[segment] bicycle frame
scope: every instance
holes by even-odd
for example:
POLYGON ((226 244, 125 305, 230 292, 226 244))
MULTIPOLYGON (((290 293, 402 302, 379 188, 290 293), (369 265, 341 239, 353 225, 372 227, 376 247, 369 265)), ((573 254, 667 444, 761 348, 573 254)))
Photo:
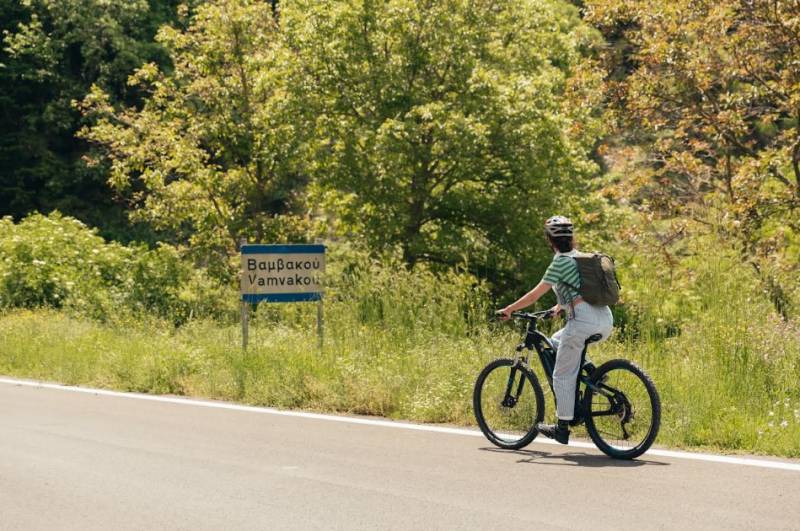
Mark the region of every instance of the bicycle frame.
MULTIPOLYGON (((516 347, 515 362, 514 367, 521 363, 530 366, 527 355, 521 353, 526 350, 536 351, 552 392, 554 393, 552 374, 554 370, 556 353, 549 338, 536 328, 538 319, 531 319, 528 323, 524 341, 516 347)), ((583 369, 587 349, 586 345, 581 353, 580 370, 578 374, 578 380, 576 384, 576 398, 575 402, 576 410, 576 421, 582 420, 583 412, 578 410, 582 407, 581 392, 581 384, 587 389, 595 393, 602 395, 611 400, 622 393, 604 384, 597 385, 592 382, 589 376, 583 369)), ((520 380, 517 391, 513 397, 511 393, 511 385, 514 380, 516 371, 512 368, 509 379, 504 406, 513 406, 516 402, 516 398, 520 396, 524 379, 520 380)), ((596 412, 591 416, 601 416, 615 414, 616 410, 612 407, 608 411, 596 412)))
MULTIPOLYGON (((537 320, 530 320, 528 323, 525 337, 523 343, 517 346, 515 360, 517 363, 522 362, 530 366, 527 355, 522 354, 523 350, 536 351, 552 391, 552 376, 554 369, 556 352, 549 338, 536 328, 537 320)), ((585 349, 582 358, 582 363, 585 356, 585 349)))

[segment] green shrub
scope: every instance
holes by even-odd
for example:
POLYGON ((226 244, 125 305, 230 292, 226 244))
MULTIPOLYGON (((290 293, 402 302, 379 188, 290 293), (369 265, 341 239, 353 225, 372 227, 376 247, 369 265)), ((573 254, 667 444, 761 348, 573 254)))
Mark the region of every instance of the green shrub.
POLYGON ((0 308, 33 308, 37 307, 62 308, 87 317, 103 320, 134 314, 148 314, 180 323, 196 315, 218 315, 227 310, 225 303, 236 295, 207 277, 203 271, 182 260, 176 249, 166 245, 150 249, 142 245, 124 246, 114 242, 107 242, 78 220, 54 212, 49 215, 33 214, 15 225, 10 218, 0 219, 0 308))

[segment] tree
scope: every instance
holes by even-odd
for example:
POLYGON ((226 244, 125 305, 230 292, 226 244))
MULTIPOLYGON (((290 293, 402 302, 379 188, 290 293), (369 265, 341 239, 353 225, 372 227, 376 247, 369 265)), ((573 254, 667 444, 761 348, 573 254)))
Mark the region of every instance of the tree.
POLYGON ((556 1, 395 0, 322 2, 299 0, 282 3, 281 22, 297 68, 291 85, 309 110, 311 173, 316 179, 315 191, 337 215, 345 232, 363 235, 374 250, 398 250, 406 263, 466 264, 471 270, 500 282, 517 282, 542 263, 541 222, 550 214, 574 209, 577 195, 597 168, 588 158, 602 129, 597 110, 599 78, 586 56, 595 36, 579 19, 577 9, 556 1))
POLYGON ((167 62, 160 46, 151 41, 156 29, 163 21, 173 19, 176 1, 151 1, 109 2, 97 0, 0 0, 0 117, 0 215, 10 214, 18 218, 33 210, 47 211, 57 208, 108 229, 115 223, 124 223, 101 171, 89 170, 81 160, 87 145, 73 136, 80 126, 80 114, 70 105, 73 100, 83 98, 94 82, 105 89, 113 101, 135 102, 137 92, 126 84, 127 75, 146 61, 167 62))
POLYGON ((627 138, 644 146, 649 155, 649 178, 641 181, 637 192, 645 208, 653 208, 663 215, 696 218, 739 246, 745 261, 757 269, 779 312, 787 317, 787 297, 775 275, 796 275, 800 258, 800 65, 800 2, 764 0, 681 1, 638 0, 588 0, 586 16, 606 33, 626 41, 609 68, 618 74, 609 86, 623 115, 625 130, 636 132, 627 138), (619 66, 626 63, 621 76, 619 66))
POLYGON ((134 219, 146 221, 158 229, 172 231, 178 243, 188 243, 195 256, 214 265, 219 273, 230 273, 229 258, 235 254, 240 237, 261 242, 303 241, 313 228, 300 192, 306 181, 298 166, 296 154, 301 142, 293 117, 301 112, 286 91, 285 56, 271 5, 257 0, 221 0, 200 5, 194 12, 183 11, 189 25, 185 30, 164 26, 156 39, 168 51, 173 67, 168 73, 151 64, 143 66, 128 81, 148 92, 142 107, 114 108, 105 92, 96 87, 81 106, 95 124, 82 130, 81 136, 99 146, 111 165, 110 184, 132 201, 134 219))

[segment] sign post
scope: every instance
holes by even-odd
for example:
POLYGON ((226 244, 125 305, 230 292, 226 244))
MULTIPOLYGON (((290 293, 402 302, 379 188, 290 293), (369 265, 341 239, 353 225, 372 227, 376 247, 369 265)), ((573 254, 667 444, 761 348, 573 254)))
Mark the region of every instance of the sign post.
POLYGON ((248 343, 249 335, 249 303, 242 300, 241 305, 242 333, 242 342, 243 350, 246 352, 248 343))
MULTIPOLYGON (((242 334, 242 340, 243 352, 246 354, 249 336, 249 303, 242 299, 241 302, 241 312, 242 334)), ((246 245, 247 245, 247 238, 241 238, 239 242, 240 249, 246 245)))
POLYGON ((243 348, 247 349, 248 331, 248 316, 245 306, 263 301, 283 303, 288 302, 317 301, 317 328, 320 348, 323 340, 323 292, 322 277, 325 267, 325 246, 320 244, 294 244, 278 245, 244 244, 240 246, 241 254, 241 279, 243 348))
POLYGON ((323 346, 323 338, 324 332, 323 309, 323 305, 322 298, 320 298, 317 305, 317 326, 318 342, 318 346, 321 350, 323 346))

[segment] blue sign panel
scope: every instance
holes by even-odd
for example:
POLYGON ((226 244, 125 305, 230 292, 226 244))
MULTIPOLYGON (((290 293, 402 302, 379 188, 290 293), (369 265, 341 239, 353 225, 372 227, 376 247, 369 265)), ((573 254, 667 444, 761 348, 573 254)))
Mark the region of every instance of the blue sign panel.
POLYGON ((323 294, 322 277, 325 265, 325 246, 320 244, 299 244, 295 245, 283 244, 273 245, 251 244, 241 246, 241 286, 242 300, 246 302, 292 302, 320 300, 323 294))

